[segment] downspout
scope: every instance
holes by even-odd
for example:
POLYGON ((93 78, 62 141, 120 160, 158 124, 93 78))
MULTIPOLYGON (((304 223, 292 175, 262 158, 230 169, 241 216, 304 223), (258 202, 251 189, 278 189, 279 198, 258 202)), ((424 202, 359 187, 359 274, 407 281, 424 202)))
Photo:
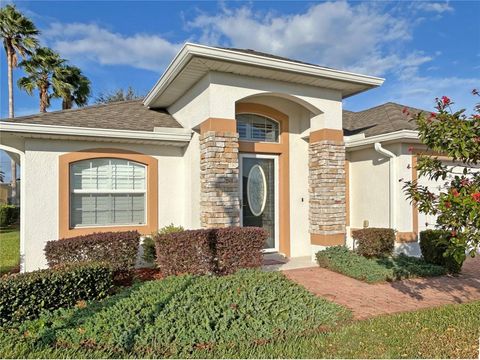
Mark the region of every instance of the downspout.
POLYGON ((389 208, 389 227, 392 229, 396 229, 396 170, 394 161, 395 157, 395 154, 388 150, 382 147, 382 144, 377 142, 374 145, 375 150, 379 153, 389 158, 389 208))

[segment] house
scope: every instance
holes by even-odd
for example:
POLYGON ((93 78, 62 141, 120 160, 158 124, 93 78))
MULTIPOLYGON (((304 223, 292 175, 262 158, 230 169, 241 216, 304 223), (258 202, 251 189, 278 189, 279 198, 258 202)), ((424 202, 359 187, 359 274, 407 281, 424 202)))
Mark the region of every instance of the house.
POLYGON ((249 50, 210 47, 188 43, 179 52, 147 96, 143 99, 21 117, 12 122, 2 121, 0 148, 19 158, 21 166, 21 239, 22 269, 29 271, 46 266, 43 250, 46 241, 96 232, 135 229, 146 235, 169 223, 191 228, 235 226, 263 226, 270 234, 264 251, 278 252, 288 257, 312 256, 315 252, 328 246, 350 243, 350 229, 366 227, 392 227, 397 230, 397 250, 418 254, 417 234, 422 227, 418 212, 405 198, 398 180, 415 178, 415 153, 408 152, 411 146, 421 149, 417 133, 402 113, 403 106, 391 103, 356 113, 341 110, 343 99, 379 86, 385 81, 380 78, 341 71, 249 50))

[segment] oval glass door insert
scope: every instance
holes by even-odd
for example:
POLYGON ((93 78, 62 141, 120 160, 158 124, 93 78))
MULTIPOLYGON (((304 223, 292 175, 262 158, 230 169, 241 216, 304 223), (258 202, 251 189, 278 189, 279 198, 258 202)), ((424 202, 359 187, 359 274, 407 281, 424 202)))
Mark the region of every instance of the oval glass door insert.
POLYGON ((266 204, 267 192, 267 186, 265 174, 263 170, 260 165, 256 164, 250 169, 247 182, 247 195, 248 199, 249 207, 253 215, 260 216, 263 212, 266 204))

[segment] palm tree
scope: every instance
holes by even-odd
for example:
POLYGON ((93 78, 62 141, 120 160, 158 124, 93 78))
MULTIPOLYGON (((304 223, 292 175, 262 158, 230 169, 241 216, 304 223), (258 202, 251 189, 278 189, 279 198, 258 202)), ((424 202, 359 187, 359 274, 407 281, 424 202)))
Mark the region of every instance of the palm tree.
MULTIPOLYGON (((9 118, 14 118, 14 105, 13 82, 13 68, 17 67, 18 59, 18 54, 24 58, 31 53, 38 45, 38 41, 36 37, 39 33, 32 21, 16 10, 15 6, 10 4, 0 9, 0 37, 3 38, 3 43, 7 56, 8 87, 9 97, 9 118)), ((12 197, 16 199, 16 163, 12 158, 11 163, 12 185, 12 197)))
POLYGON ((66 65, 57 70, 52 78, 52 85, 54 92, 53 96, 62 99, 62 109, 71 109, 74 103, 78 107, 85 106, 88 102, 91 90, 90 85, 90 80, 82 74, 81 70, 78 67, 66 65))
POLYGON ((57 76, 66 60, 62 59, 58 53, 49 48, 41 47, 36 50, 29 59, 23 61, 19 64, 24 70, 27 76, 23 77, 18 80, 18 86, 29 94, 31 95, 36 88, 39 92, 40 103, 39 106, 40 112, 44 113, 50 105, 50 101, 51 95, 49 91, 54 82, 58 87, 67 85, 61 85, 62 82, 59 75, 57 76))

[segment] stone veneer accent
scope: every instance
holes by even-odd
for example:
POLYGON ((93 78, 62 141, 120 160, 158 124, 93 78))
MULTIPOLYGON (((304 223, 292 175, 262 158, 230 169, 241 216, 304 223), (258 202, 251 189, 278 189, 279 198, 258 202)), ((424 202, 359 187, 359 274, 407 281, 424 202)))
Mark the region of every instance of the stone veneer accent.
POLYGON ((200 175, 201 179, 201 225, 205 228, 235 226, 240 226, 239 172, 238 147, 238 134, 233 132, 207 131, 200 134, 200 140, 201 155, 200 162, 201 170, 200 175))
POLYGON ((311 240, 312 244, 328 246, 328 245, 343 244, 346 224, 346 195, 345 160, 345 146, 343 142, 327 139, 310 142, 309 147, 309 217, 311 240))

